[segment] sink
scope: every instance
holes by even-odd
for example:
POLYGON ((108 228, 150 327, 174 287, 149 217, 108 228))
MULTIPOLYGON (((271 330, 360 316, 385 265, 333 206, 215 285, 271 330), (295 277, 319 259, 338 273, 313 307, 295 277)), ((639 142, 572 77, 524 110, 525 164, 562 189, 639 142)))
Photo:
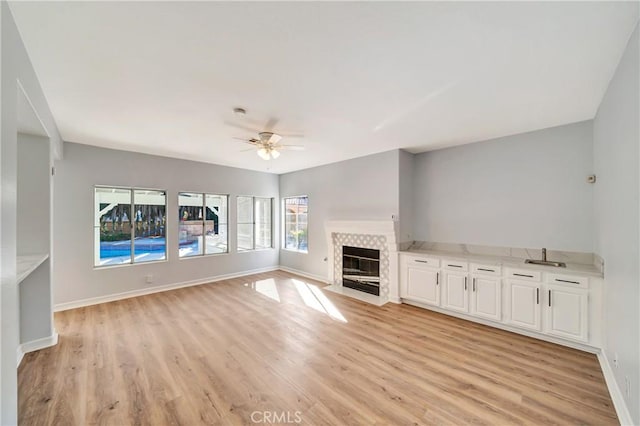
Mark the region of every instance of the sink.
POLYGON ((543 260, 530 259, 526 259, 525 262, 527 264, 531 264, 547 266, 558 267, 562 267, 563 269, 567 265, 563 262, 559 262, 543 260))
POLYGON ((558 267, 566 267, 566 264, 562 262, 550 261, 547 260, 547 250, 546 248, 542 248, 541 252, 542 258, 541 260, 533 259, 526 259, 525 262, 527 264, 532 264, 545 266, 558 267))

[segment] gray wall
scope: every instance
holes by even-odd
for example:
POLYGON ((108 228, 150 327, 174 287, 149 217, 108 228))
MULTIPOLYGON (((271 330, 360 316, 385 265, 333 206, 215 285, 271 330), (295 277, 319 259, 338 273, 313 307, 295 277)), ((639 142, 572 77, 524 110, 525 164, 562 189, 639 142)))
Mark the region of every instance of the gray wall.
MULTIPOLYGON (((54 250, 57 256, 54 268, 54 303, 59 304, 178 283, 198 280, 278 265, 277 239, 275 249, 240 253, 235 253, 236 195, 249 195, 274 198, 274 218, 279 218, 278 187, 278 175, 209 164, 69 143, 65 143, 65 159, 56 164, 54 218, 54 250), (168 262, 97 268, 93 268, 94 238, 94 185, 152 188, 167 190, 167 243, 168 262), (229 194, 229 232, 230 254, 178 259, 178 191, 229 194), (154 275, 154 282, 148 285, 144 279, 148 273, 154 275)), ((274 219, 276 236, 278 234, 278 221, 274 219)))
POLYGON ((413 229, 415 240, 452 243, 463 243, 510 247, 546 247, 557 250, 593 252, 593 185, 586 183, 587 175, 593 173, 592 121, 587 121, 446 149, 415 155, 414 174, 414 214, 413 229))
POLYGON ((414 162, 415 155, 401 150, 399 153, 399 229, 398 242, 403 243, 413 241, 414 203, 414 162))
MULTIPOLYGON (((17 203, 17 251, 17 255, 50 254, 51 213, 50 209, 51 203, 50 196, 51 184, 49 139, 38 136, 28 135, 18 133, 17 203)), ((52 336, 54 328, 52 310, 51 261, 48 259, 23 281, 19 285, 20 313, 20 343, 26 343, 52 336)))
POLYGON ((328 253, 324 224, 326 220, 391 219, 392 215, 398 215, 399 189, 398 167, 399 163, 399 150, 386 152, 295 172, 280 175, 280 197, 303 195, 309 196, 309 210, 308 217, 309 223, 308 238, 309 250, 306 254, 284 250, 280 251, 280 265, 325 278, 327 277, 327 264, 324 260, 328 253))
POLYGON ((639 30, 637 26, 614 76, 602 101, 594 122, 594 146, 595 168, 598 179, 594 195, 596 232, 595 237, 596 252, 604 258, 606 283, 605 302, 605 352, 611 363, 616 352, 619 358, 619 367, 614 369, 616 380, 624 395, 624 378, 628 377, 631 382, 631 395, 626 401, 635 424, 640 424, 640 277, 639 269, 640 251, 640 184, 639 180, 640 156, 640 142, 639 121, 640 117, 639 54, 639 30))
POLYGON ((1 45, 0 72, 0 142, 0 198, 0 242, 2 249, 0 265, 1 284, 0 299, 0 333, 2 337, 0 347, 0 424, 9 425, 17 423, 17 350, 19 342, 19 296, 16 281, 17 223, 17 120, 18 116, 17 99, 18 82, 21 84, 48 132, 53 151, 59 156, 62 152, 60 136, 32 66, 6 2, 0 2, 0 41, 1 45))
POLYGON ((48 140, 42 137, 22 134, 18 134, 17 206, 19 214, 17 218, 17 233, 20 237, 17 243, 17 251, 18 255, 48 253, 50 244, 50 185, 49 181, 50 175, 50 158, 48 140))

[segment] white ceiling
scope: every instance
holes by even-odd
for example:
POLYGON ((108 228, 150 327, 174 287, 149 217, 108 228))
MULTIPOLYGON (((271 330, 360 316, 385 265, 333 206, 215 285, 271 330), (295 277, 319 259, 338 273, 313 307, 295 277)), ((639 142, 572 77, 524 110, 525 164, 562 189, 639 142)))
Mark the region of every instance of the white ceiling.
POLYGON ((593 118, 638 17, 638 2, 363 3, 305 2, 301 3, 121 2, 15 2, 10 5, 64 140, 281 173, 397 148, 419 152, 593 118), (274 131, 306 134, 303 140, 284 139, 282 143, 304 143, 305 152, 284 152, 278 160, 265 162, 232 136, 249 137, 253 134, 224 124, 225 120, 254 127, 263 127, 271 119, 278 119, 274 131), (232 107, 245 107, 249 113, 243 120, 233 116, 232 107))

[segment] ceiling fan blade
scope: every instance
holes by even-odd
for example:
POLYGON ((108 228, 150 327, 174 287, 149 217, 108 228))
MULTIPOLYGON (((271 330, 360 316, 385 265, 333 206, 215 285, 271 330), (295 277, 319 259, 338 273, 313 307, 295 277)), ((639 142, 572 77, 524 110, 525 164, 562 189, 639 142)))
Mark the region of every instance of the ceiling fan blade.
POLYGON ((267 143, 274 145, 278 143, 282 138, 283 137, 278 134, 272 133, 267 141, 267 143))
POLYGON ((295 134, 283 133, 279 133, 282 137, 289 138, 303 138, 306 137, 302 134, 295 134))
POLYGON ((224 124, 229 126, 244 130, 249 131, 253 133, 258 133, 261 131, 260 130, 232 122, 224 121, 224 124))
POLYGON ((249 140, 237 138, 235 138, 246 144, 248 144, 253 146, 257 146, 260 144, 256 142, 258 141, 253 140, 249 140))
POLYGON ((269 119, 265 125, 265 130, 271 132, 278 122, 279 120, 276 118, 273 117, 269 119))
POLYGON ((255 151, 255 148, 247 148, 249 149, 245 149, 238 151, 240 152, 244 152, 255 151))

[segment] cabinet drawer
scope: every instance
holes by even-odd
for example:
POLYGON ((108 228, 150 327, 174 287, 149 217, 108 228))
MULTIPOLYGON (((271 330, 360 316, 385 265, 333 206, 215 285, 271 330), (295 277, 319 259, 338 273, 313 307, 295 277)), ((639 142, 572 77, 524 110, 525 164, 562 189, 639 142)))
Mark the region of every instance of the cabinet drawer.
POLYGON ((588 289, 588 278, 586 277, 575 276, 560 274, 551 273, 547 273, 544 280, 548 283, 556 285, 564 285, 568 287, 584 289, 588 289))
POLYGON ((407 266, 411 265, 412 266, 426 266, 436 268, 440 268, 440 260, 436 258, 425 257, 419 256, 406 256, 405 261, 407 266))
POLYGON ((474 274, 484 275, 497 276, 501 276, 502 272, 501 270, 501 266, 489 265, 475 264, 471 264, 471 272, 474 274))
POLYGON ((463 261, 455 260, 451 260, 443 259, 442 262, 442 267, 449 270, 456 271, 467 271, 468 269, 468 263, 463 261))
POLYGON ((538 282, 541 281, 541 277, 542 275, 540 271, 525 270, 519 269, 509 269, 507 274, 508 278, 527 281, 534 281, 538 282))

